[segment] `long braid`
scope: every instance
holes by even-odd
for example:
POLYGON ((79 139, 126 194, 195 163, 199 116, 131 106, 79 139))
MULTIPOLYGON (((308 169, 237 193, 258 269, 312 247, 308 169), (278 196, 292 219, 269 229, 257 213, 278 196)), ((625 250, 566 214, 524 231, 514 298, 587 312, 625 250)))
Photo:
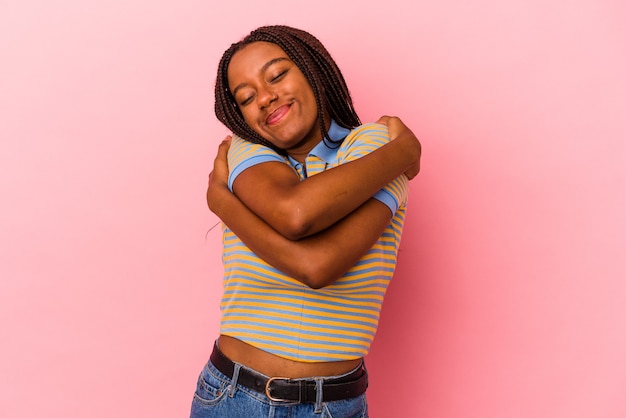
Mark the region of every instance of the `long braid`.
POLYGON ((219 63, 215 89, 215 113, 218 119, 227 127, 236 134, 250 141, 268 146, 283 154, 286 152, 279 149, 256 133, 246 124, 240 111, 228 87, 227 70, 233 55, 245 46, 251 43, 261 41, 274 43, 283 49, 289 58, 298 66, 311 86, 316 100, 320 129, 324 140, 334 143, 329 137, 326 128, 325 112, 341 126, 347 128, 353 128, 361 124, 360 120, 354 108, 352 100, 343 75, 330 54, 317 38, 305 31, 282 25, 260 27, 253 31, 241 41, 233 44, 224 54, 219 63))

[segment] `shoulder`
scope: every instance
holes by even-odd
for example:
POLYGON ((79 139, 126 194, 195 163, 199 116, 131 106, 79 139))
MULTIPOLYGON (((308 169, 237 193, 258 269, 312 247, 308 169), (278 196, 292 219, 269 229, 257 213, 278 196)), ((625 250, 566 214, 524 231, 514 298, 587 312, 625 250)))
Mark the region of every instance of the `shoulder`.
POLYGON ((382 124, 373 122, 374 123, 370 123, 364 124, 353 129, 350 133, 346 138, 346 140, 352 140, 350 141, 361 140, 367 140, 389 142, 389 137, 388 130, 387 126, 382 124))
POLYGON ((377 148, 389 142, 389 133, 386 125, 375 123, 367 123, 353 129, 345 139, 342 145, 346 148, 358 146, 372 146, 377 148))
POLYGON ((228 152, 229 180, 229 184, 232 189, 232 184, 238 175, 245 170, 255 165, 267 162, 277 162, 288 163, 286 159, 274 150, 266 146, 248 141, 238 136, 233 135, 228 152))
POLYGON ((248 141, 236 135, 233 135, 228 153, 229 163, 231 160, 235 162, 249 158, 253 156, 265 155, 277 159, 284 159, 276 151, 266 146, 248 141))
POLYGON ((343 142, 340 148, 339 154, 350 155, 355 156, 355 154, 362 155, 367 154, 381 147, 390 141, 387 126, 379 123, 367 123, 353 129, 343 142))

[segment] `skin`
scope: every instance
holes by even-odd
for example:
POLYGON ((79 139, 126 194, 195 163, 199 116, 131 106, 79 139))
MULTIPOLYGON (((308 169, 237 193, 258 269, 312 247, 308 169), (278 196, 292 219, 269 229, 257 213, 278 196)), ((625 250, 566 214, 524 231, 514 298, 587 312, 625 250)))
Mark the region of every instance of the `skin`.
POLYGON ((243 115, 245 121, 256 132, 276 146, 287 151, 292 157, 301 162, 322 138, 321 133, 317 127, 317 110, 315 98, 308 81, 296 65, 292 62, 281 48, 274 43, 256 42, 245 47, 233 56, 228 69, 228 81, 231 92, 243 115))
MULTIPOLYGON (((308 286, 318 288, 328 285, 344 274, 379 238, 393 215, 388 207, 371 196, 403 172, 412 179, 419 170, 420 146, 414 135, 398 118, 385 117, 378 121, 387 124, 393 141, 367 156, 311 177, 301 181, 289 165, 274 162, 259 164, 247 169, 238 176, 233 186, 234 194, 227 188, 228 170, 226 157, 229 144, 228 137, 219 147, 207 192, 208 207, 221 218, 247 246, 265 261, 308 286)), ((298 68, 276 44, 256 42, 243 48, 233 56, 228 69, 229 86, 246 122, 259 134, 301 162, 322 139, 314 96, 309 83, 298 68)), ((304 363, 291 361, 255 348, 234 338, 221 335, 219 341, 220 349, 230 358, 270 376, 299 377, 342 374, 356 367, 361 359, 323 363, 304 363)))
POLYGON ((276 232, 271 226, 252 211, 227 189, 228 168, 226 158, 229 142, 225 141, 220 146, 210 181, 215 186, 217 182, 221 183, 220 187, 210 187, 209 201, 212 211, 222 214, 222 219, 233 231, 256 255, 284 273, 310 287, 316 289, 329 285, 342 276, 368 251, 381 235, 391 219, 392 214, 388 207, 376 199, 369 199, 350 214, 336 222, 333 226, 308 237, 298 240, 291 240, 276 232))
MULTIPOLYGON (((393 141, 375 152, 358 160, 312 177, 302 183, 289 166, 279 163, 266 163, 249 168, 237 177, 233 186, 235 194, 254 212, 285 237, 296 240, 323 230, 348 214, 366 201, 376 192, 404 172, 410 179, 418 173, 421 149, 417 140, 410 130, 397 118, 385 117, 378 121, 388 125, 393 141), (319 197, 313 202, 311 196, 319 197)), ((272 43, 258 42, 247 46, 234 55, 228 69, 229 84, 246 122, 266 139, 279 147, 287 150, 292 157, 302 162, 311 149, 322 140, 317 118, 317 109, 310 85, 296 65, 289 59, 281 48, 272 43), (282 118, 276 122, 276 111, 281 112, 282 118), (283 112, 285 107, 289 107, 288 113, 283 112)))

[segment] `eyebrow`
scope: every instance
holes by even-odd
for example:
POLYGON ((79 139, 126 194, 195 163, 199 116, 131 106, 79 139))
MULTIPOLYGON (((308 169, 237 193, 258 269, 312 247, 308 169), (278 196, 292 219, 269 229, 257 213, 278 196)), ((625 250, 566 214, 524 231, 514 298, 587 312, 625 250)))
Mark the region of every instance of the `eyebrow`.
MULTIPOLYGON (((262 73, 266 71, 269 67, 278 62, 282 61, 286 61, 289 59, 285 57, 278 57, 273 59, 272 59, 263 65, 260 71, 262 73)), ((233 98, 236 95, 237 91, 244 87, 245 87, 249 84, 244 82, 236 86, 233 90, 232 94, 233 98)))

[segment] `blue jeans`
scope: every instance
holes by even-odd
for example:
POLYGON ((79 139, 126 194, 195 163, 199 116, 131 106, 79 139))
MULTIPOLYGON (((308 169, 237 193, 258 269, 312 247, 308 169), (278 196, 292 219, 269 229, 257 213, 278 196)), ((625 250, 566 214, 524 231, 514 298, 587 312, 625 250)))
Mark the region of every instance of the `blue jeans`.
POLYGON ((200 374, 192 403, 190 418, 281 418, 299 418, 303 417, 326 418, 368 418, 366 394, 350 399, 328 402, 308 403, 278 402, 270 401, 265 395, 237 384, 219 371, 209 361, 200 374))

